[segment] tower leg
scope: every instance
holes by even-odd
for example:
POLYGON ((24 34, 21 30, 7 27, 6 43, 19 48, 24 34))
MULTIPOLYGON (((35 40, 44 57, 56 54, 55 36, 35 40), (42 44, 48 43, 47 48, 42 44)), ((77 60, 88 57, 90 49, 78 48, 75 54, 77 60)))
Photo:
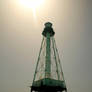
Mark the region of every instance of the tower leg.
POLYGON ((32 91, 33 90, 29 91, 32 92, 32 91))
POLYGON ((34 91, 32 90, 32 88, 30 92, 34 91))

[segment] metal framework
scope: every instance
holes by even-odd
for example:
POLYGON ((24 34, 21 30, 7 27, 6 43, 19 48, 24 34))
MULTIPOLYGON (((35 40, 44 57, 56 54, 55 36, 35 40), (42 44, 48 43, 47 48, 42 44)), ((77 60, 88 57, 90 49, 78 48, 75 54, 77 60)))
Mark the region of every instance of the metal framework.
POLYGON ((67 90, 63 74, 62 69, 61 63, 59 57, 58 51, 56 45, 54 37, 55 33, 53 30, 52 25, 50 22, 46 22, 48 23, 45 23, 45 27, 42 33, 43 37, 40 50, 38 58, 36 67, 33 81, 31 88, 31 92, 60 92, 67 91, 67 90))

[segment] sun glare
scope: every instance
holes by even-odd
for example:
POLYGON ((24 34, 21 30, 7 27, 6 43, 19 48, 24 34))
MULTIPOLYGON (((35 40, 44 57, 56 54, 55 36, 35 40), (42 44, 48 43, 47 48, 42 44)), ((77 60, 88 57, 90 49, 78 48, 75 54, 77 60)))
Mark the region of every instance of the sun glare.
POLYGON ((20 3, 26 7, 31 8, 36 8, 40 6, 44 3, 44 0, 20 0, 20 3))
POLYGON ((37 17, 36 13, 36 9, 41 8, 45 0, 20 0, 20 4, 24 6, 23 7, 27 8, 31 8, 32 10, 35 21, 37 20, 36 17, 37 17))

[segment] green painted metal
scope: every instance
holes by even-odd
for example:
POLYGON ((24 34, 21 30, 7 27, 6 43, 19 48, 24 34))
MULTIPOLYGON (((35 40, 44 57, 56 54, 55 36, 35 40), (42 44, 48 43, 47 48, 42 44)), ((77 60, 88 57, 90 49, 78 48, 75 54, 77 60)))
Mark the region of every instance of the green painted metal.
POLYGON ((33 85, 37 87, 40 87, 41 85, 46 86, 59 86, 63 88, 67 87, 65 86, 65 82, 63 81, 56 80, 48 78, 43 78, 45 79, 39 80, 35 82, 34 83, 33 85))
POLYGON ((62 66, 60 62, 59 54, 57 48, 54 37, 53 40, 53 41, 55 45, 57 54, 59 61, 58 59, 59 63, 62 73, 63 80, 65 81, 63 72, 62 69, 63 71, 62 66))
POLYGON ((43 33, 42 31, 42 35, 45 37, 46 37, 48 32, 50 35, 50 37, 54 36, 55 32, 54 32, 52 27, 52 23, 48 22, 46 24, 45 22, 45 27, 43 33))
POLYGON ((36 77, 37 70, 39 62, 41 50, 42 50, 42 46, 44 39, 43 37, 41 44, 41 46, 38 58, 36 67, 34 77, 33 82, 33 84, 36 77))
POLYGON ((49 23, 45 23, 45 27, 42 33, 43 37, 43 39, 41 43, 41 46, 38 58, 36 67, 34 76, 33 81, 31 88, 31 92, 33 91, 38 92, 49 92, 50 89, 50 92, 58 92, 58 91, 60 92, 67 91, 66 85, 65 82, 63 73, 62 68, 60 61, 58 52, 55 41, 54 36, 55 32, 54 32, 52 27, 52 23, 48 22, 49 23))
POLYGON ((45 78, 50 78, 51 74, 51 55, 50 51, 51 53, 50 48, 50 33, 48 32, 46 36, 46 55, 45 68, 45 78))
POLYGON ((52 37, 53 48, 54 52, 54 56, 56 65, 57 70, 56 70, 58 77, 58 81, 60 79, 58 67, 56 56, 54 43, 55 43, 53 38, 52 37))

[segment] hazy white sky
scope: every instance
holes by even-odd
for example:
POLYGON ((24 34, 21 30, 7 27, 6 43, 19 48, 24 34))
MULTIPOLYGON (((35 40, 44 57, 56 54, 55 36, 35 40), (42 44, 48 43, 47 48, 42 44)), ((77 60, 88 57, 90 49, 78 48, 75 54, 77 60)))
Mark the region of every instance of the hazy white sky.
POLYGON ((46 1, 42 7, 38 8, 36 12, 37 17, 36 15, 37 20, 34 20, 32 9, 28 9, 28 8, 22 6, 19 2, 19 0, 0 0, 0 92, 30 92, 30 88, 27 86, 30 86, 32 82, 38 55, 42 38, 41 34, 43 30, 45 22, 49 21, 53 23, 53 27, 56 33, 55 37, 57 46, 59 51, 61 61, 66 82, 68 88, 68 92, 91 92, 92 90, 92 38, 92 0, 46 0, 46 1))

